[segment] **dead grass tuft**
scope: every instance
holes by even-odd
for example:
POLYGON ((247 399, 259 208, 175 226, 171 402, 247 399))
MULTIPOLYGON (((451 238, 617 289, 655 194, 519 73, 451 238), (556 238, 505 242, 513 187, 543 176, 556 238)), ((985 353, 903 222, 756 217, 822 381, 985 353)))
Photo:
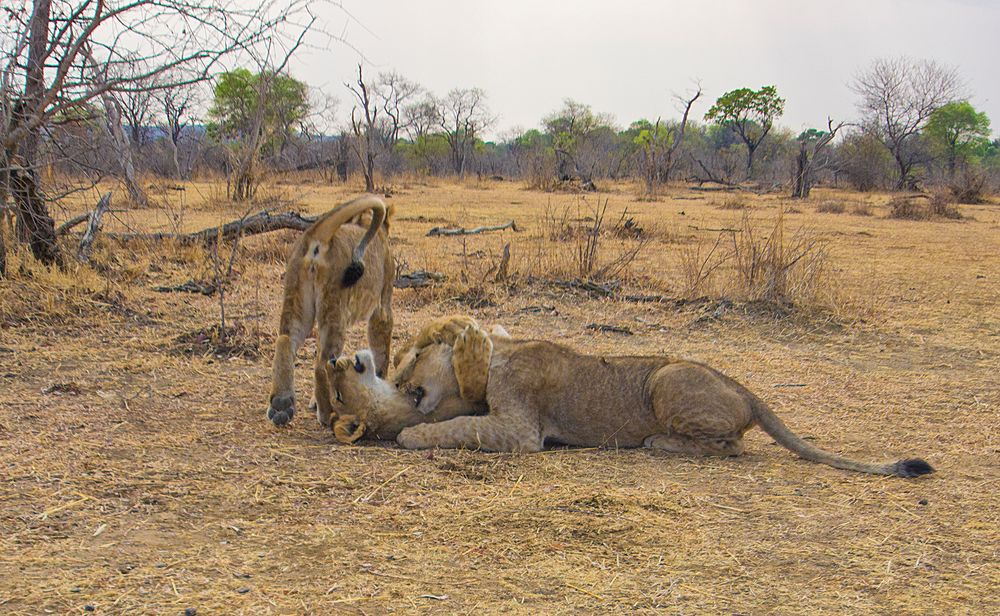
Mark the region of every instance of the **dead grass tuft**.
POLYGON ((681 254, 681 266, 687 297, 714 297, 736 299, 743 301, 806 306, 827 305, 824 289, 828 286, 828 242, 814 231, 801 227, 786 240, 783 216, 779 215, 770 225, 744 212, 735 231, 722 231, 710 245, 701 241, 685 248, 681 254))
POLYGON ((956 206, 952 204, 951 200, 944 192, 935 192, 928 197, 924 195, 910 196, 902 196, 893 198, 887 205, 889 209, 888 218, 907 220, 924 221, 947 219, 955 220, 962 219, 962 215, 956 206))
POLYGON ((716 204, 716 208, 723 210, 743 210, 748 208, 746 201, 742 196, 731 196, 716 204))
POLYGON ((846 207, 844 203, 839 201, 825 200, 827 201, 821 201, 817 206, 816 210, 820 213, 826 213, 841 214, 846 211, 846 207))

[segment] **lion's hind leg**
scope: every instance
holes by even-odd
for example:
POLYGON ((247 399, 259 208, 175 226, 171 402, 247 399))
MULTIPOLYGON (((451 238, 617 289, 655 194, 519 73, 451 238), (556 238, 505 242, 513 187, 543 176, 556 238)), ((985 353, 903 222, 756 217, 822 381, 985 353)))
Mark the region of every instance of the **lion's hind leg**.
POLYGON ((744 451, 744 444, 741 436, 714 438, 695 438, 673 434, 656 434, 646 438, 643 443, 644 447, 652 448, 672 453, 701 456, 719 456, 724 457, 741 455, 744 451))
POLYGON ((487 332, 474 325, 470 325, 461 333, 455 341, 453 349, 452 362, 461 397, 466 401, 475 402, 485 401, 490 362, 492 357, 493 345, 487 332))
POLYGON ((289 422, 294 415, 294 369, 295 355, 312 329, 315 315, 313 280, 292 266, 286 270, 286 277, 283 301, 279 327, 279 335, 276 341, 272 369, 272 385, 266 417, 279 427, 289 422))

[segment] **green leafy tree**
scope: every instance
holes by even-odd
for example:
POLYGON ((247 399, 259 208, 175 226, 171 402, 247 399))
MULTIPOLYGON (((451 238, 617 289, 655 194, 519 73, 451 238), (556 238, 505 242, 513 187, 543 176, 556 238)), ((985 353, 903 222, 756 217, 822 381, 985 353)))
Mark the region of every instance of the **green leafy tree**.
POLYGON ((723 94, 704 116, 706 120, 731 130, 743 143, 747 149, 746 177, 751 178, 754 154, 772 129, 774 121, 783 114, 785 100, 778 95, 775 86, 764 86, 759 90, 755 91, 748 88, 741 88, 723 94))
POLYGON ((208 113, 212 121, 208 126, 209 133, 217 139, 242 141, 260 139, 262 148, 272 153, 279 153, 309 113, 308 85, 286 74, 277 74, 266 72, 255 74, 243 67, 221 74, 214 88, 214 100, 208 113))
POLYGON ((925 133, 934 145, 945 153, 948 164, 949 177, 954 177, 958 162, 980 155, 985 152, 989 144, 990 130, 990 121, 985 113, 979 112, 967 101, 958 101, 945 104, 933 111, 925 127, 925 133))

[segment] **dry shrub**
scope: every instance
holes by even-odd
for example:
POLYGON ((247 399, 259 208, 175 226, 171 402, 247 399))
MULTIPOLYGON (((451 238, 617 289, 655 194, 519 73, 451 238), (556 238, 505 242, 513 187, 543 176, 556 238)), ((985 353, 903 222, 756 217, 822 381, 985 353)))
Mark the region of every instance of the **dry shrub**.
POLYGON ((570 276, 587 280, 612 280, 628 274, 632 264, 643 250, 651 243, 655 230, 641 227, 624 210, 614 225, 607 223, 608 200, 599 201, 592 207, 584 197, 577 201, 574 218, 570 217, 571 207, 558 212, 548 205, 543 211, 540 223, 540 236, 533 239, 534 255, 529 268, 532 276, 551 278, 570 276))
POLYGON ((857 201, 851 210, 851 214, 859 216, 873 216, 873 211, 871 205, 867 202, 863 201, 857 201))
POLYGON ((0 279, 0 323, 8 325, 36 322, 45 323, 64 323, 70 318, 89 315, 106 309, 119 313, 130 312, 125 296, 108 280, 100 276, 94 269, 79 264, 71 258, 67 259, 65 268, 44 265, 35 259, 23 245, 16 245, 7 254, 7 277, 0 279))
POLYGON ((824 213, 843 214, 846 210, 846 205, 842 202, 829 200, 820 202, 817 206, 817 212, 824 213))
POLYGON ((915 196, 903 196, 894 198, 887 204, 889 209, 889 218, 905 220, 924 221, 938 219, 961 219, 962 215, 952 203, 946 194, 942 192, 937 192, 928 197, 923 195, 915 196))
POLYGON ((828 305, 829 286, 826 281, 828 254, 828 243, 814 232, 801 227, 786 240, 783 215, 779 215, 773 225, 762 222, 744 213, 736 232, 721 232, 711 245, 697 244, 686 249, 681 256, 681 267, 686 286, 686 294, 690 297, 723 297, 753 302, 761 301, 775 304, 828 305))
POLYGON ((717 209, 728 210, 742 210, 747 209, 747 205, 743 198, 739 196, 732 196, 717 204, 717 209))
POLYGON ((949 192, 957 203, 966 204, 980 204, 986 202, 988 196, 989 180, 987 174, 980 170, 968 168, 954 178, 948 187, 949 192))

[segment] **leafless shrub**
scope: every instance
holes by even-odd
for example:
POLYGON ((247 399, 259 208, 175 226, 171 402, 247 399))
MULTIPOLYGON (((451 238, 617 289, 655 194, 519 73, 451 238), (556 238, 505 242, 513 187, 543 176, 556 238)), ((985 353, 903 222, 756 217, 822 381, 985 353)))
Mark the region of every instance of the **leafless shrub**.
POLYGON ((682 253, 681 266, 688 297, 720 296, 747 301, 761 301, 778 304, 798 304, 805 305, 818 303, 824 288, 828 250, 827 242, 815 233, 801 228, 786 241, 783 216, 779 216, 773 225, 763 224, 744 212, 738 230, 721 232, 708 250, 704 245, 696 245, 682 253))
POLYGON ((846 207, 843 202, 829 200, 820 202, 817 206, 817 212, 824 213, 842 214, 846 211, 846 207))
POLYGON ((980 204, 985 202, 988 195, 989 183, 989 179, 987 174, 979 170, 968 168, 954 178, 948 188, 952 196, 956 202, 964 204, 980 204))
POLYGON ((572 276, 588 280, 608 280, 617 278, 627 272, 631 265, 652 240, 653 232, 639 226, 625 210, 614 225, 607 223, 608 200, 599 201, 592 207, 582 198, 577 203, 575 210, 568 207, 558 211, 549 206, 543 212, 540 225, 541 241, 536 241, 535 268, 537 276, 572 276))
POLYGON ((852 215, 862 216, 873 216, 873 211, 871 205, 867 202, 863 201, 856 202, 851 211, 852 215))
POLYGON ((717 205, 718 209, 727 210, 744 210, 748 207, 742 197, 737 196, 728 198, 717 205))
POLYGON ((950 197, 946 192, 934 192, 928 202, 929 219, 941 218, 957 220, 962 218, 962 216, 950 197))
POLYGON ((916 196, 905 196, 894 198, 887 204, 889 209, 888 217, 894 219, 924 221, 938 219, 961 219, 962 215, 959 211, 950 201, 945 192, 933 193, 929 198, 922 195, 916 196))

